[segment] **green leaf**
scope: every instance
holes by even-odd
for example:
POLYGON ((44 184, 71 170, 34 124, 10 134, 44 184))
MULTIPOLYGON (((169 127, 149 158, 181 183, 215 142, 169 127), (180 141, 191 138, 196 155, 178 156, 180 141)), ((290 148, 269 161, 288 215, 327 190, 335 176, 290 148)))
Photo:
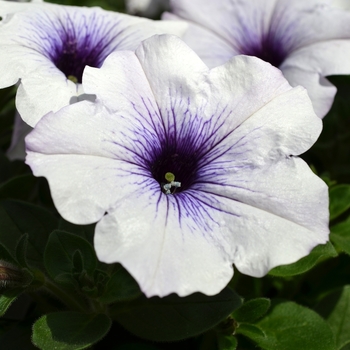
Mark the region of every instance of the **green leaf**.
POLYGON ((103 295, 99 299, 100 303, 109 304, 118 301, 123 301, 133 299, 141 295, 141 291, 137 283, 131 275, 121 266, 120 266, 119 270, 114 273, 111 277, 106 286, 103 295))
POLYGON ((241 298, 229 288, 225 288, 222 292, 214 296, 208 296, 198 293, 193 294, 187 297, 179 297, 176 295, 171 295, 163 298, 153 297, 148 299, 144 296, 130 302, 127 309, 121 310, 115 314, 116 320, 125 328, 139 337, 156 341, 173 341, 188 338, 199 334, 215 326, 241 305, 241 298))
POLYGON ((217 340, 218 350, 236 350, 238 343, 237 345, 237 340, 234 336, 230 335, 230 336, 218 334, 217 336, 217 340))
POLYGON ((0 259, 13 264, 17 264, 17 262, 16 260, 2 244, 0 242, 0 259))
POLYGON ((335 336, 336 348, 340 349, 350 342, 350 284, 329 294, 317 305, 316 310, 326 319, 332 330, 335 336))
POLYGON ((266 338, 266 335, 258 326, 246 323, 240 323, 236 330, 237 335, 238 334, 241 334, 245 336, 250 339, 259 341, 261 339, 266 338))
POLYGON ((262 349, 270 350, 335 350, 335 345, 332 331, 326 321, 315 312, 307 308, 292 302, 275 302, 267 315, 260 321, 256 324, 267 336, 263 337, 254 336, 254 340, 262 349))
POLYGON ((17 289, 12 289, 6 290, 0 294, 0 317, 4 315, 10 306, 17 298, 23 291, 23 289, 19 288, 15 288, 17 289))
POLYGON ((16 248, 16 258, 21 267, 28 267, 27 260, 26 261, 28 242, 28 234, 26 233, 22 235, 17 243, 16 248))
POLYGON ((132 343, 124 344, 114 349, 116 350, 161 350, 159 349, 161 348, 157 347, 142 343, 138 342, 140 343, 132 343))
POLYGON ((332 220, 336 218, 350 208, 350 185, 342 184, 341 185, 337 185, 330 188, 329 192, 330 200, 329 211, 330 209, 330 220, 332 220))
POLYGON ((2 245, 4 245, 11 255, 15 256, 16 244, 20 239, 23 234, 28 233, 27 261, 30 266, 43 267, 43 256, 45 247, 50 233, 56 228, 58 223, 56 218, 48 211, 40 207, 23 202, 11 200, 0 201, 0 241, 2 245))
POLYGON ((62 231, 56 230, 50 235, 44 254, 44 260, 45 266, 50 276, 54 279, 60 275, 73 272, 75 258, 80 255, 83 260, 84 269, 92 276, 97 264, 97 259, 93 247, 84 239, 73 234, 62 231), (77 256, 77 251, 79 252, 77 256))
POLYGON ((92 315, 76 312, 72 312, 60 312, 48 314, 36 321, 33 327, 33 344, 43 350, 75 350, 88 348, 103 338, 108 332, 111 326, 111 321, 105 314, 92 315))
POLYGON ((268 310, 271 304, 269 299, 265 298, 256 298, 258 299, 253 299, 246 302, 238 309, 233 312, 232 317, 238 322, 245 322, 250 323, 255 321, 262 317, 268 310))
POLYGON ((83 225, 76 225, 67 221, 62 218, 61 217, 59 221, 59 225, 58 229, 67 232, 72 233, 83 238, 87 240, 88 242, 93 243, 94 232, 95 226, 97 224, 83 225))
POLYGON ((3 199, 9 198, 23 200, 28 200, 33 195, 35 186, 37 182, 37 178, 30 174, 18 176, 10 179, 6 182, 0 185, 0 198, 3 199))
POLYGON ((350 217, 345 221, 340 223, 332 227, 331 228, 330 240, 335 244, 336 248, 350 255, 350 217))
POLYGON ((288 265, 284 265, 273 268, 269 273, 269 275, 278 276, 283 277, 292 276, 304 273, 311 269, 317 264, 327 259, 327 258, 336 257, 337 253, 333 246, 330 242, 325 243, 327 244, 317 246, 312 250, 310 254, 296 262, 292 264, 288 265))

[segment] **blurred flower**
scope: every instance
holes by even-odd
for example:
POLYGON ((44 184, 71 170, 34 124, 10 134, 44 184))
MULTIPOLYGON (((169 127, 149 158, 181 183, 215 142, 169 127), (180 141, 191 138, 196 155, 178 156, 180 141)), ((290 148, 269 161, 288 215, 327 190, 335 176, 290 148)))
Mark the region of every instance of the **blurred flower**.
POLYGON ((24 160, 26 155, 25 150, 25 138, 32 129, 29 125, 24 122, 17 111, 15 113, 11 143, 9 148, 6 152, 7 157, 12 161, 15 160, 24 160))
POLYGON ((164 10, 169 10, 169 0, 125 0, 126 11, 130 14, 142 16, 150 18, 155 18, 161 14, 164 10))
POLYGON ((86 65, 100 67, 106 57, 115 50, 134 50, 142 40, 157 33, 170 33, 180 35, 184 29, 184 24, 175 25, 171 22, 163 23, 102 10, 98 8, 71 7, 39 2, 31 3, 13 3, 5 1, 0 1, 0 15, 3 19, 0 23, 0 48, 1 52, 0 61, 0 88, 11 86, 20 80, 16 101, 16 106, 23 120, 31 126, 35 125, 40 118, 49 111, 56 111, 67 104, 76 102, 81 99, 93 99, 94 97, 85 95, 81 85, 82 74, 86 65))
POLYGON ((243 273, 257 277, 262 276, 275 266, 294 262, 309 253, 313 247, 328 240, 328 188, 297 155, 311 147, 321 131, 322 122, 314 113, 305 89, 301 87, 291 88, 278 69, 254 57, 238 56, 221 66, 210 70, 191 49, 175 36, 152 36, 135 51, 115 52, 107 58, 100 69, 87 67, 83 77, 84 91, 97 96, 95 102, 86 101, 68 106, 44 117, 27 137, 27 162, 35 175, 47 177, 55 205, 64 218, 76 224, 97 223, 94 242, 99 260, 108 263, 120 262, 136 279, 147 296, 164 296, 173 292, 185 296, 197 291, 210 295, 218 293, 229 281, 233 275, 232 262, 243 273))
POLYGON ((199 56, 211 67, 221 64, 237 54, 254 55, 268 62, 281 69, 284 75, 292 86, 302 85, 307 89, 317 115, 322 118, 326 115, 332 105, 336 89, 325 77, 329 75, 350 74, 350 13, 340 9, 346 5, 344 0, 244 0, 223 0, 219 3, 208 0, 171 0, 171 6, 174 14, 164 14, 163 19, 187 19, 191 24, 184 38, 185 42, 196 51, 199 56))

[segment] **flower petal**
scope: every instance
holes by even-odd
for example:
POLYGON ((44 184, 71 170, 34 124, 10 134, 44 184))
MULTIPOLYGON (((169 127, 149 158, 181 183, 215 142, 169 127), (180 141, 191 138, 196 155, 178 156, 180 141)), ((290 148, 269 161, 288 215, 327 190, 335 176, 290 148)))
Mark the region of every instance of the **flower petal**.
POLYGON ((135 53, 139 60, 148 79, 164 122, 170 128, 175 122, 174 118, 176 114, 176 122, 178 130, 192 124, 195 115, 200 123, 208 120, 208 125, 215 125, 210 122, 214 116, 227 115, 234 112, 236 118, 230 118, 233 122, 232 129, 276 96, 291 89, 289 85, 279 70, 267 63, 254 57, 242 56, 236 56, 226 64, 210 71, 193 51, 177 37, 164 36, 155 36, 142 43, 135 53), (150 59, 154 54, 154 47, 157 47, 157 59, 150 59), (187 61, 179 59, 180 53, 187 61), (250 98, 254 94, 254 99, 250 98))
POLYGON ((303 48, 292 53, 285 61, 280 68, 292 86, 302 85, 306 88, 311 99, 316 113, 320 117, 324 117, 330 109, 332 105, 336 91, 336 88, 327 80, 323 77, 331 75, 345 75, 350 73, 350 60, 347 58, 350 57, 350 41, 342 40, 334 40, 330 42, 320 42, 303 48))
MULTIPOLYGON (((143 140, 136 140, 132 148, 128 148, 128 142, 122 144, 117 136, 124 117, 107 113, 105 108, 87 101, 83 102, 66 107, 55 114, 51 113, 45 116, 42 120, 26 138, 27 154, 26 163, 30 165, 34 175, 48 178, 52 196, 56 207, 63 217, 76 224, 86 224, 95 222, 101 218, 107 210, 124 197, 129 181, 131 181, 131 192, 135 187, 135 180, 132 174, 139 174, 143 176, 149 176, 142 166, 135 164, 135 159, 142 162, 142 154, 137 155, 137 145, 143 140)), ((126 141, 131 142, 130 138, 137 138, 137 128, 130 130, 125 137, 126 141)), ((147 136, 152 139, 152 134, 147 136)), ((125 127, 124 132, 129 131, 125 127)))
POLYGON ((219 231, 219 223, 213 221, 208 208, 186 196, 179 199, 159 193, 155 193, 145 186, 138 191, 134 192, 118 203, 115 210, 104 217, 97 225, 95 233, 94 244, 98 257, 101 261, 109 263, 119 261, 131 273, 138 282, 143 292, 149 297, 156 295, 163 296, 175 292, 180 296, 185 296, 197 291, 210 295, 216 294, 222 290, 231 278, 233 274, 232 266, 227 255, 220 247, 220 242, 206 232, 211 232, 214 226, 219 231))
MULTIPOLYGON (((230 43, 226 41, 206 28, 190 22, 188 24, 188 29, 181 37, 183 41, 193 49, 208 67, 215 67, 226 62, 234 56, 239 54, 230 43)), ((162 16, 162 20, 182 20, 181 18, 171 13, 165 12, 162 16)))

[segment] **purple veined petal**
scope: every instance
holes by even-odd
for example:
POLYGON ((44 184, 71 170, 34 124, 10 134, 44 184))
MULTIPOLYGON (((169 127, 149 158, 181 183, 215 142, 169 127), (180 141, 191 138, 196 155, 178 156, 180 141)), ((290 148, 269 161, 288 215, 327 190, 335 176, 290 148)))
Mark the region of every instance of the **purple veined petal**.
POLYGON ((327 70, 328 75, 350 74, 347 63, 342 67, 333 61, 344 62, 348 59, 347 46, 350 41, 350 12, 344 10, 346 4, 341 0, 337 1, 327 0, 297 1, 279 0, 250 0, 246 1, 238 0, 224 0, 218 6, 212 2, 196 0, 189 3, 183 0, 170 2, 173 12, 176 16, 167 16, 163 18, 188 20, 190 24, 188 30, 183 38, 200 56, 211 68, 219 62, 224 64, 228 50, 223 45, 216 45, 217 50, 206 50, 208 40, 213 42, 213 36, 217 36, 218 43, 225 41, 235 53, 256 56, 282 69, 287 79, 293 86, 300 85, 311 89, 309 93, 318 116, 323 118, 330 108, 333 100, 335 90, 325 79, 327 70), (303 69, 306 73, 304 76, 293 67, 287 71, 282 68, 287 65, 293 66, 292 59, 303 50, 303 69), (321 54, 317 61, 308 58, 312 54, 315 45, 322 45, 325 55, 321 54), (333 53, 334 41, 341 43, 344 49, 340 49, 333 53))
POLYGON ((216 69, 209 70, 194 52, 175 36, 171 37, 165 36, 156 36, 147 41, 142 43, 136 51, 137 56, 147 77, 157 102, 165 124, 171 127, 175 122, 175 115, 177 128, 183 127, 186 131, 186 125, 191 125, 195 122, 201 123, 205 120, 210 121, 214 115, 222 114, 222 122, 229 123, 223 119, 233 113, 236 117, 229 120, 234 122, 233 128, 249 117, 253 113, 275 97, 292 89, 279 70, 254 57, 242 56, 236 56, 228 63, 216 69), (155 46, 163 49, 157 51, 157 60, 152 59, 155 46), (176 53, 181 53, 181 57, 186 57, 186 61, 179 59, 176 53), (250 94, 254 94, 255 98, 251 99, 250 94), (218 104, 222 106, 222 110, 218 109, 218 104))
POLYGON ((107 11, 97 8, 90 8, 63 6, 46 3, 33 3, 19 4, 0 1, 0 15, 5 17, 0 23, 0 46, 2 53, 0 60, 0 87, 6 87, 14 84, 21 78, 20 94, 17 107, 22 118, 33 127, 43 115, 50 111, 56 111, 62 107, 79 99, 84 92, 81 87, 82 74, 85 66, 100 67, 107 56, 117 50, 135 50, 141 41, 155 34, 166 33, 181 35, 187 26, 183 23, 153 21, 107 11))
POLYGON ((291 88, 278 69, 254 57, 237 56, 224 65, 211 70, 178 38, 171 36, 147 38, 135 52, 117 52, 110 55, 101 68, 86 68, 83 80, 84 91, 97 94, 94 102, 83 101, 44 116, 26 139, 28 163, 36 176, 45 176, 48 180, 55 205, 63 217, 75 223, 86 223, 98 221, 95 233, 95 247, 99 259, 107 263, 121 262, 136 279, 146 296, 176 294, 184 296, 197 291, 212 295, 223 289, 233 275, 232 264, 248 275, 261 276, 277 265, 291 263, 308 254, 312 248, 328 240, 328 188, 297 155, 309 148, 316 140, 321 130, 321 121, 314 112, 304 88, 291 88), (181 54, 183 62, 176 63, 175 53, 181 54), (227 79, 233 73, 236 79, 227 79))
MULTIPOLYGON (((55 114, 50 113, 43 118, 45 122, 38 124, 35 128, 26 138, 27 154, 26 161, 31 167, 35 176, 47 176, 55 205, 63 217, 76 224, 86 224, 99 221, 107 209, 115 206, 118 201, 123 199, 128 188, 127 181, 133 181, 133 177, 139 178, 139 187, 143 188, 145 181, 152 176, 148 167, 147 150, 160 148, 160 141, 157 134, 157 130, 153 130, 151 124, 147 126, 146 121, 141 125, 137 119, 138 113, 132 110, 126 118, 121 114, 111 114, 102 106, 94 104, 88 101, 83 102, 65 107, 55 114), (129 122, 132 115, 136 118, 129 122), (56 142, 51 141, 57 138, 56 142)), ((131 182, 130 192, 135 191, 135 183, 131 182)), ((158 189, 160 184, 155 184, 158 189)))
POLYGON ((213 220, 214 213, 210 212, 211 208, 203 205, 190 196, 168 196, 145 188, 133 193, 122 201, 118 202, 117 206, 113 212, 109 213, 97 224, 94 241, 96 252, 100 260, 108 263, 121 262, 139 283, 142 291, 149 297, 156 295, 165 296, 175 291, 180 296, 185 296, 197 291, 210 295, 216 294, 223 289, 233 274, 232 265, 226 252, 227 247, 221 247, 220 239, 211 236, 213 229, 219 229, 219 223, 213 220), (197 220, 192 216, 197 215, 197 220))

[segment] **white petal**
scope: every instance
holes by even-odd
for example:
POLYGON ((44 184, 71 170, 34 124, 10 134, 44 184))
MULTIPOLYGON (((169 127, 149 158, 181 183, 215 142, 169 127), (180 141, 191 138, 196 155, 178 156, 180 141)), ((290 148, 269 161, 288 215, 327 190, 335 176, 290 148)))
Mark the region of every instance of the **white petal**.
POLYGON ((79 88, 80 84, 76 84, 66 78, 64 74, 54 67, 46 69, 42 67, 23 77, 17 91, 16 100, 16 106, 21 115, 22 119, 29 125, 34 127, 41 118, 50 111, 57 111, 63 107, 75 102, 79 95, 79 88))
POLYGON ((117 201, 122 199, 129 187, 129 181, 131 181, 131 192, 137 188, 137 173, 141 175, 141 188, 142 186, 142 176, 150 177, 149 172, 145 171, 143 163, 142 152, 145 152, 142 138, 147 137, 149 142, 155 139, 153 146, 157 147, 156 131, 139 136, 137 132, 137 127, 131 129, 130 119, 108 113, 105 108, 87 101, 65 107, 55 114, 51 113, 47 115, 38 123, 33 131, 26 137, 27 154, 26 163, 31 166, 34 175, 48 178, 53 199, 58 210, 63 217, 72 222, 79 224, 83 224, 95 222, 101 218, 107 209, 113 207, 117 201), (124 132, 125 142, 119 138, 124 132), (123 118, 126 126, 122 130, 123 118))
POLYGON ((230 127, 234 128, 256 111, 276 96, 291 89, 289 85, 279 70, 267 63, 254 57, 242 56, 236 56, 231 61, 224 65, 211 70, 207 68, 195 53, 178 38, 165 36, 155 36, 142 43, 136 52, 138 58, 148 79, 157 102, 164 122, 169 128, 175 123, 174 116, 176 114, 176 123, 178 129, 193 125, 193 119, 198 117, 198 124, 205 120, 211 121, 213 117, 222 114, 222 118, 234 112, 235 118, 228 119, 233 123, 230 127), (154 59, 154 52, 157 47, 157 59, 154 59))
MULTIPOLYGON (((187 31, 182 35, 181 39, 194 50, 207 66, 210 68, 218 66, 224 63, 234 56, 239 54, 230 43, 226 41, 206 28, 189 22, 187 31)), ((162 19, 167 20, 181 20, 181 18, 171 13, 166 12, 162 14, 162 19)))
MULTIPOLYGON (((277 199, 272 193, 267 195, 271 202, 280 200, 286 210, 290 209, 297 212, 290 201, 288 205, 285 201, 296 199, 296 195, 290 192, 299 190, 298 185, 302 184, 301 196, 303 197, 303 191, 306 190, 302 203, 296 200, 295 205, 299 205, 318 214, 317 208, 322 207, 322 218, 318 222, 318 227, 311 229, 297 223, 298 215, 291 220, 271 211, 269 207, 261 208, 254 205, 263 197, 264 193, 256 195, 256 202, 246 204, 243 195, 241 200, 240 196, 230 199, 225 196, 214 196, 220 204, 217 204, 218 211, 221 211, 221 221, 217 219, 225 229, 221 229, 217 236, 222 235, 221 239, 226 241, 227 247, 230 247, 230 255, 235 266, 243 273, 255 277, 262 277, 272 268, 279 265, 292 263, 307 255, 318 244, 327 243, 329 231, 327 225, 326 215, 327 189, 324 183, 318 179, 310 177, 311 172, 302 160, 297 160, 293 165, 285 166, 285 180, 290 179, 286 171, 295 167, 294 175, 298 174, 298 178, 294 176, 292 185, 286 183, 284 187, 280 186, 277 199), (307 189, 303 182, 304 178, 311 187, 307 189), (305 205, 305 201, 312 200, 312 203, 305 205), (316 208, 312 208, 312 204, 316 204, 316 208), (312 194, 318 196, 313 199, 312 194), (322 225, 322 230, 317 229, 322 225)), ((255 196, 252 189, 249 196, 252 200, 255 196)), ((269 189, 274 185, 270 182, 269 189)))
POLYGON ((115 52, 108 56, 104 62, 101 68, 96 68, 86 67, 83 76, 83 85, 84 89, 87 93, 97 95, 97 101, 102 102, 107 108, 114 112, 123 113, 134 114, 136 119, 138 115, 145 119, 149 115, 149 122, 152 126, 154 119, 157 119, 158 108, 148 81, 141 66, 139 61, 133 52, 129 51, 123 51, 119 52, 115 52))
POLYGON ((118 204, 115 211, 106 215, 97 225, 95 233, 94 244, 98 257, 101 261, 109 263, 116 262, 121 262, 124 266, 138 282, 143 292, 149 297, 156 295, 165 296, 174 292, 181 296, 185 296, 197 291, 210 295, 216 294, 222 290, 232 277, 233 272, 231 264, 227 256, 220 246, 220 242, 211 236, 214 226, 219 231, 219 226, 208 214, 208 208, 195 201, 191 202, 191 197, 184 200, 158 193, 153 193, 147 188, 142 189, 137 193, 133 193, 118 204), (186 201, 188 206, 184 206, 186 201))
POLYGON ((327 80, 323 77, 330 75, 345 75, 350 73, 350 60, 348 59, 350 55, 350 40, 332 40, 334 41, 317 43, 303 48, 292 53, 280 67, 284 75, 288 80, 292 86, 302 85, 306 88, 311 99, 316 113, 322 119, 331 108, 336 91, 336 88, 327 80))

